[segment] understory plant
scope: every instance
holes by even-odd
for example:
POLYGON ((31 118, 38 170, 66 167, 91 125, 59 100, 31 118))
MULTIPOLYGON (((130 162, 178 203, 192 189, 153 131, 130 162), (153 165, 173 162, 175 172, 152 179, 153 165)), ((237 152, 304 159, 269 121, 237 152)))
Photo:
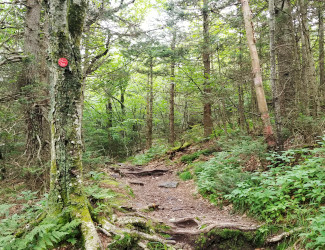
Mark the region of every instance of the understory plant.
POLYGON ((218 200, 222 200, 223 195, 230 194, 236 187, 237 183, 251 178, 251 175, 242 170, 244 165, 252 155, 262 158, 266 148, 264 143, 259 140, 254 140, 250 137, 239 137, 236 139, 229 139, 223 143, 221 139, 218 145, 222 145, 225 151, 215 153, 215 157, 205 163, 198 165, 195 169, 196 178, 199 190, 203 194, 209 196, 210 200, 215 203, 218 203, 218 200))
POLYGON ((137 155, 131 159, 132 163, 138 165, 142 165, 146 164, 155 158, 155 157, 160 156, 165 154, 167 150, 167 148, 165 145, 161 145, 159 146, 155 146, 146 151, 144 154, 141 154, 137 155))

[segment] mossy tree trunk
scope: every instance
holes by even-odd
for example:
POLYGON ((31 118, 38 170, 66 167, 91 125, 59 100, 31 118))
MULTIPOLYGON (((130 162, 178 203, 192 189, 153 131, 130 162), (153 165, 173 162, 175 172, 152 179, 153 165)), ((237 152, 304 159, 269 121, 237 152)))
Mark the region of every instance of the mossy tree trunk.
POLYGON ((83 26, 87 2, 86 0, 50 0, 46 1, 49 17, 50 41, 49 47, 50 59, 51 109, 50 113, 51 117, 51 177, 49 202, 51 215, 56 216, 66 209, 70 213, 70 219, 80 219, 81 223, 81 229, 86 249, 100 249, 100 241, 88 208, 88 201, 83 190, 82 165, 81 112, 81 102, 83 94, 82 89, 82 77, 80 49, 80 42, 83 30, 83 26), (68 66, 62 68, 58 64, 58 59, 63 57, 68 59, 68 66))

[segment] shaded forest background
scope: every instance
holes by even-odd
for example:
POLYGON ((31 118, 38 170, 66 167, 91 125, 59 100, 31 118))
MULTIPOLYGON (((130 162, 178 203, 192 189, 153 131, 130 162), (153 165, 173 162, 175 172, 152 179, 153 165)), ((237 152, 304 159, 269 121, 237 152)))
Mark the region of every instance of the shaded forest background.
MULTIPOLYGON (((95 1, 90 4, 82 41, 83 73, 85 86, 84 119, 83 124, 86 158, 91 159, 102 157, 121 159, 155 145, 181 142, 241 133, 260 136, 263 132, 257 105, 250 59, 246 41, 244 24, 239 3, 235 1, 199 1, 146 2, 138 1, 109 3, 95 1)), ((267 1, 251 1, 256 43, 261 64, 264 87, 274 129, 277 135, 278 147, 311 144, 321 135, 324 128, 324 30, 323 18, 324 6, 322 1, 300 1, 275 1, 274 24, 274 44, 270 51, 270 33, 269 6, 267 1), (276 65, 270 59, 274 54, 276 65), (272 64, 276 66, 272 75, 272 64)), ((2 2, 1 37, 1 135, 1 161, 8 162, 21 156, 28 161, 37 159, 42 165, 47 162, 49 149, 48 96, 47 47, 48 43, 47 18, 42 6, 35 1, 24 3, 13 0, 12 4, 2 2)))
MULTIPOLYGON (((107 217, 111 215, 104 209, 111 205, 111 197, 96 197, 102 190, 96 184, 104 175, 97 170, 120 161, 130 161, 141 166, 158 156, 166 157, 164 164, 182 168, 178 173, 181 180, 195 179, 200 194, 219 205, 232 204, 237 211, 245 212, 266 223, 258 232, 265 235, 277 232, 288 232, 296 237, 291 244, 312 249, 324 246, 324 206, 325 202, 324 141, 325 120, 324 21, 325 3, 320 0, 288 0, 248 1, 225 0, 219 1, 203 0, 147 1, 141 0, 99 1, 63 1, 70 10, 60 9, 65 13, 69 27, 59 27, 54 6, 58 1, 13 0, 0 3, 0 160, 1 202, 0 242, 10 247, 25 244, 39 247, 44 227, 51 225, 47 233, 56 236, 44 247, 67 240, 67 234, 75 244, 80 236, 73 230, 79 226, 76 214, 62 215, 63 220, 53 222, 53 217, 42 218, 31 232, 23 232, 17 237, 17 231, 39 212, 43 215, 52 204, 70 209, 75 193, 80 195, 88 217, 98 223, 97 215, 88 203, 92 199, 100 202, 91 205, 107 217), (75 141, 79 123, 69 125, 63 111, 82 117, 82 141, 75 141), (52 136, 52 169, 58 161, 59 170, 52 174, 52 201, 47 198, 50 182, 51 132, 52 136), (82 186, 82 164, 78 162, 83 145, 83 161, 89 184, 84 190, 72 186, 82 186), (22 190, 20 197, 26 201, 19 214, 9 210, 17 205, 12 199, 22 190), (62 88, 56 86, 55 71, 63 75, 69 70, 75 81, 63 77, 62 88), (55 64, 59 57, 68 57, 68 68, 60 68, 55 64), (64 193, 55 178, 60 179, 68 191, 65 203, 60 200, 64 193), (188 149, 187 153, 172 161, 177 152, 188 149), (57 158, 54 151, 64 147, 64 153, 57 158), (54 48, 69 52, 58 57, 54 48), (62 139, 57 130, 70 135, 62 139), (61 35, 54 36, 56 29, 62 29, 61 35), (46 195, 36 203, 36 191, 38 197, 46 195), (75 20, 85 20, 84 25, 75 20), (78 106, 80 95, 83 103, 78 106)), ((94 225, 90 235, 97 235, 94 225)), ((95 241, 98 247, 101 240, 97 237, 95 241)))

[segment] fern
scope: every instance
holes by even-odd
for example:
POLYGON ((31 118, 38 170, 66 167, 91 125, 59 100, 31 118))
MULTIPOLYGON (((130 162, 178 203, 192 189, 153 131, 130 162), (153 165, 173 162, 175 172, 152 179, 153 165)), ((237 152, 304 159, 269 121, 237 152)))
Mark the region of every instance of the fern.
POLYGON ((79 220, 74 220, 68 223, 64 224, 60 223, 58 218, 47 218, 40 224, 34 228, 26 234, 21 238, 16 238, 12 235, 8 235, 4 237, 0 237, 0 245, 4 247, 0 249, 6 250, 10 250, 14 249, 16 250, 31 249, 37 249, 41 250, 51 248, 66 239, 68 235, 72 236, 69 238, 70 242, 77 242, 72 238, 77 234, 75 229, 79 226, 80 222, 79 220))

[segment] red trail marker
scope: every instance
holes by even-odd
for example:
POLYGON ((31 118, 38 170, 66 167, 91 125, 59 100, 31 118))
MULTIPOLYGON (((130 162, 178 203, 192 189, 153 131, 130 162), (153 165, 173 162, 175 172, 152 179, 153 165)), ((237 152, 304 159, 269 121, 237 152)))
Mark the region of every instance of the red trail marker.
POLYGON ((68 60, 65 58, 60 58, 58 61, 59 66, 62 67, 66 67, 68 64, 68 60))

